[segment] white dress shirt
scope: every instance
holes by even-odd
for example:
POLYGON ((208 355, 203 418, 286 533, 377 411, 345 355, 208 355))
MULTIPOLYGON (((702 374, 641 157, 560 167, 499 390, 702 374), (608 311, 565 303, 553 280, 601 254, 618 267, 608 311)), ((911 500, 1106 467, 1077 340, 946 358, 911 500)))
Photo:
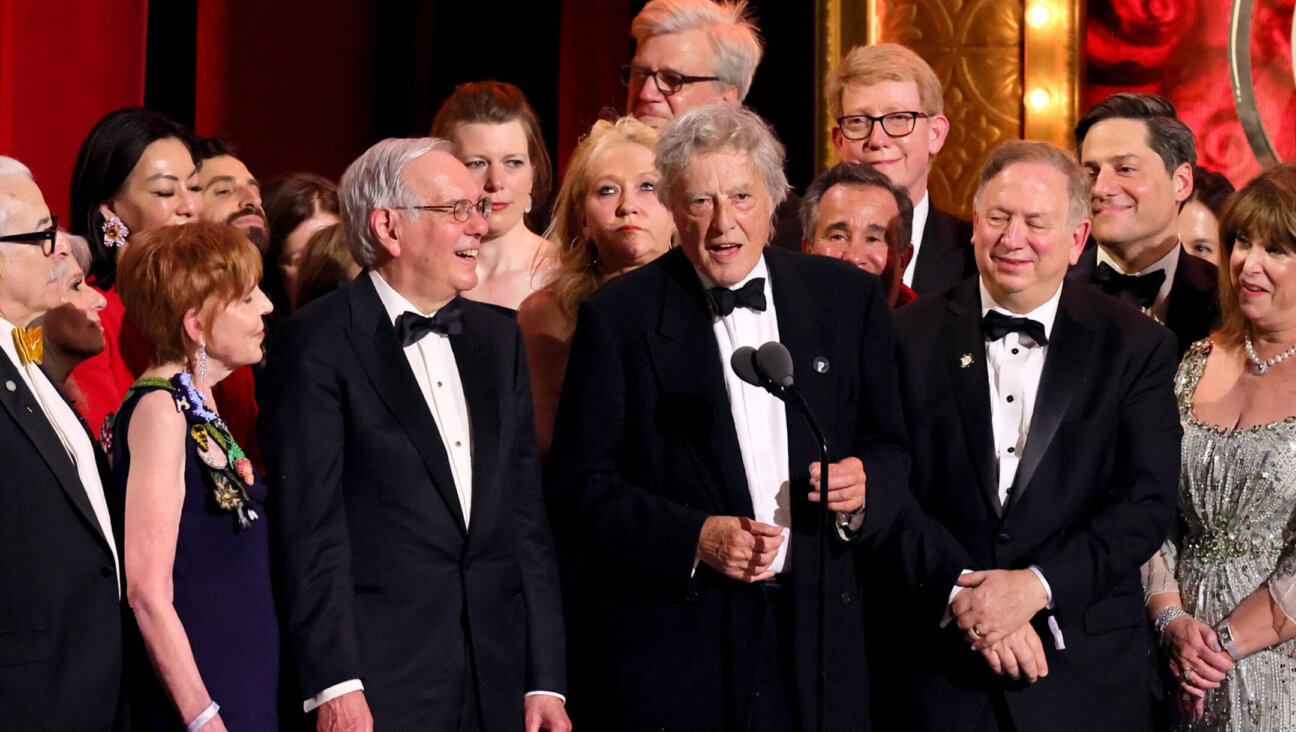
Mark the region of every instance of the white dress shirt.
MULTIPOLYGON (((1022 452, 1026 446, 1048 348, 1022 333, 1010 332, 1001 339, 986 342, 986 364, 989 386, 998 496, 1001 505, 1006 506, 1009 502, 1022 452)), ((979 284, 982 317, 993 310, 1010 317, 1023 317, 1039 322, 1043 327, 1046 339, 1051 337, 1061 295, 1061 286, 1045 303, 1026 313, 1016 313, 996 303, 982 280, 979 284)), ((1046 590, 1048 610, 1054 607, 1051 587, 1039 568, 1033 565, 1029 567, 1046 590)), ((1063 637, 1054 617, 1050 615, 1048 622, 1057 650, 1065 649, 1063 637)), ((955 586, 950 595, 950 603, 962 588, 955 586)), ((948 612, 941 625, 950 620, 948 612)))
MULTIPOLYGON (((435 422, 446 452, 466 525, 470 525, 472 498, 472 448, 470 422, 462 383, 448 335, 430 332, 413 344, 405 347, 403 351, 435 422)), ((394 326, 399 316, 408 311, 428 318, 436 313, 423 313, 387 283, 377 271, 370 270, 369 275, 386 312, 394 326)), ((353 679, 329 687, 303 703, 307 713, 342 694, 365 689, 360 679, 353 679)), ((525 695, 543 694, 565 699, 560 693, 533 690, 525 695)))
MULTIPOLYGON (((0 317, 0 348, 13 364, 60 440, 61 446, 75 468, 99 526, 109 546, 113 559, 114 570, 117 574, 118 596, 121 596, 120 564, 112 525, 93 445, 87 432, 75 413, 43 371, 34 364, 21 365, 13 339, 14 324, 0 317)), ((17 386, 9 382, 3 387, 13 392, 17 386)))
MULTIPOLYGON (((767 306, 765 311, 759 312, 739 306, 728 316, 713 315, 713 327, 749 492, 756 521, 781 527, 784 540, 770 567, 778 574, 788 569, 791 518, 789 480, 787 422, 784 404, 765 389, 745 383, 734 372, 730 365, 731 354, 742 345, 757 348, 767 342, 779 340, 778 324, 767 267, 763 255, 751 272, 731 289, 739 289, 754 278, 765 278, 764 289, 767 306)), ((717 285, 701 273, 697 272, 705 290, 717 285)))
MULTIPOLYGON (((469 417, 463 388, 449 336, 431 331, 415 343, 402 349, 435 422, 448 457, 466 526, 470 525, 472 474, 472 449, 469 417)), ((378 272, 371 270, 369 274, 385 310, 394 325, 399 316, 408 311, 429 318, 436 313, 422 313, 387 283, 378 272)))
POLYGON ((1177 244, 1166 255, 1143 270, 1138 272, 1128 272, 1108 254, 1101 245, 1097 247, 1097 260, 1095 266, 1105 263, 1114 269, 1118 273, 1126 275, 1141 276, 1164 270, 1166 274, 1165 279, 1158 292, 1155 300, 1150 308, 1142 308, 1145 313, 1151 316, 1159 322, 1164 324, 1168 308, 1168 298, 1173 285, 1182 244, 1177 244))
POLYGON ((914 204, 913 214, 911 240, 913 248, 913 254, 902 276, 903 283, 911 288, 924 232, 929 215, 930 207, 930 196, 926 192, 922 199, 914 204))

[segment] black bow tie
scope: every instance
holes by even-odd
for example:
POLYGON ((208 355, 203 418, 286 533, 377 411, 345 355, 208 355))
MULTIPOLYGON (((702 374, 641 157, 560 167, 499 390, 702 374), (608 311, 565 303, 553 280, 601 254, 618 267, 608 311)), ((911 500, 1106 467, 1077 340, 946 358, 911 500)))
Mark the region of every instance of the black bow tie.
POLYGON ((1131 300, 1143 308, 1151 308, 1166 278, 1166 270, 1160 270, 1141 276, 1121 274, 1105 262, 1098 264, 1091 277, 1091 282, 1107 294, 1131 300))
POLYGON ((402 313, 397 320, 397 330, 403 346, 407 347, 417 342, 429 332, 434 332, 445 335, 457 335, 463 332, 462 315, 458 300, 452 300, 430 317, 426 317, 413 312, 402 313))
POLYGON ((981 328, 989 341, 998 341, 1011 332, 1018 332, 1029 337, 1040 346, 1046 346, 1048 342, 1043 324, 1038 321, 1023 317, 1011 317, 997 311, 991 310, 981 319, 981 328))
POLYGON ((733 290, 723 287, 716 287, 710 288, 707 294, 710 301, 717 314, 722 317, 727 316, 738 306, 743 306, 755 311, 766 311, 767 303, 764 291, 765 278, 754 278, 737 290, 733 290))

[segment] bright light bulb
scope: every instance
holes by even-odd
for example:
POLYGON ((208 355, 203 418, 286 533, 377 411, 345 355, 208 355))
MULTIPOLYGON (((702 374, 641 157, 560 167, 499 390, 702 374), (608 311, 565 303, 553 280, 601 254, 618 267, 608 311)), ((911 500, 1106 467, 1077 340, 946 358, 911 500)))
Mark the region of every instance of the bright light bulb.
POLYGON ((1034 27, 1041 27, 1047 24, 1051 18, 1051 13, 1047 5, 1041 4, 1035 4, 1028 9, 1026 13, 1026 19, 1029 24, 1034 27))
POLYGON ((1051 97, 1048 91, 1043 88, 1036 88, 1029 93, 1027 100, 1030 106, 1037 110, 1041 110, 1047 107, 1051 101, 1051 97))

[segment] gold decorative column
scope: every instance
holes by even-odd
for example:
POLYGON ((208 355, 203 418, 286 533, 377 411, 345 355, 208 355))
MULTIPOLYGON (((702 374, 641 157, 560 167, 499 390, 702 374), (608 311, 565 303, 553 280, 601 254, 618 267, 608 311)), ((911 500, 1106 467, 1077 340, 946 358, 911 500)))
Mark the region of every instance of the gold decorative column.
MULTIPOLYGON (((817 82, 822 89, 822 80, 852 45, 895 41, 912 49, 930 63, 943 84, 946 115, 951 123, 945 147, 934 161, 928 184, 934 202, 941 208, 969 217, 980 166, 991 149, 1006 141, 1023 138, 1046 140, 1067 148, 1070 130, 1075 120, 1079 74, 1079 23, 1075 0, 1026 0, 1026 8, 1020 0, 817 0, 817 82), (1046 19, 1034 6, 1046 4, 1049 13, 1046 19)), ((833 122, 827 118, 826 104, 822 99, 818 112, 818 147, 824 167, 837 162, 829 135, 833 122)))

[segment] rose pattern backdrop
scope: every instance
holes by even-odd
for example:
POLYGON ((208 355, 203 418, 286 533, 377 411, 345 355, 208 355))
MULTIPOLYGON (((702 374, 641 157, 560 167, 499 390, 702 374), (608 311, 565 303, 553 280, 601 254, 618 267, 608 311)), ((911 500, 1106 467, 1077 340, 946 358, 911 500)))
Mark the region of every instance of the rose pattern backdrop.
MULTIPOLYGON (((1176 106, 1180 116, 1197 134, 1199 164, 1223 173, 1238 187, 1260 171, 1260 165, 1245 136, 1234 103, 1229 66, 1229 23, 1233 4, 1228 0, 1089 0, 1084 40, 1086 65, 1081 110, 1117 91, 1153 92, 1166 97, 1176 106)), ((1296 92, 1292 64, 1293 0, 1255 0, 1249 25, 1252 74, 1259 114, 1281 160, 1296 161, 1296 92)))

